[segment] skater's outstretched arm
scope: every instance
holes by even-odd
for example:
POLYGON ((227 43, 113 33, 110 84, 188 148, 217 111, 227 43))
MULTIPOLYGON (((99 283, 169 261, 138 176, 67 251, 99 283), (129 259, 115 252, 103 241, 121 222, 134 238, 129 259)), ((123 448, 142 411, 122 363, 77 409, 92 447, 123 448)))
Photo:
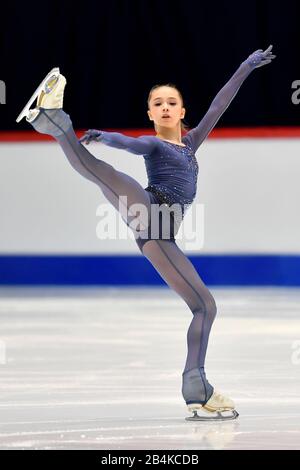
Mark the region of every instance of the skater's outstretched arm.
POLYGON ((270 63, 272 59, 276 57, 271 51, 273 46, 271 44, 264 52, 260 49, 251 54, 239 67, 237 70, 229 80, 218 93, 212 102, 207 112, 199 124, 185 135, 183 139, 187 140, 195 152, 201 144, 203 142, 234 98, 243 82, 254 69, 264 65, 270 63))
POLYGON ((92 141, 96 141, 115 148, 122 149, 134 154, 141 155, 146 155, 151 154, 154 149, 157 142, 153 136, 141 136, 136 138, 127 136, 120 133, 114 132, 109 132, 93 129, 89 129, 85 134, 80 140, 80 142, 88 144, 92 141))

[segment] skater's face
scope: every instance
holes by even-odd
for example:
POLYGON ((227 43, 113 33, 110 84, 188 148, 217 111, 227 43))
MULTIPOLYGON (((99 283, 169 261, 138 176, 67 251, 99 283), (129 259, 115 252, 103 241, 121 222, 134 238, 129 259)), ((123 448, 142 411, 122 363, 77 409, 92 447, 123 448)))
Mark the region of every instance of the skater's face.
POLYGON ((177 90, 174 88, 166 86, 163 86, 153 90, 149 104, 149 108, 148 113, 149 119, 154 122, 155 125, 160 127, 175 128, 180 124, 181 119, 183 119, 185 114, 185 108, 183 108, 181 98, 177 90))

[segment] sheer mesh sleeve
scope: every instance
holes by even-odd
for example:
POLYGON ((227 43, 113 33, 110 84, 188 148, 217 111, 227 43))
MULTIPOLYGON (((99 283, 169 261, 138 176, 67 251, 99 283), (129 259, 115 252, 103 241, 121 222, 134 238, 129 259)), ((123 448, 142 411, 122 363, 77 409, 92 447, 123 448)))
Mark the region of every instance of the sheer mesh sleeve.
POLYGON ((237 93, 243 82, 254 68, 246 60, 240 66, 234 74, 218 93, 212 102, 206 114, 197 126, 191 130, 184 136, 184 140, 188 142, 195 152, 208 135, 231 102, 237 93))
POLYGON ((111 132, 101 131, 101 134, 99 140, 102 143, 109 146, 120 149, 123 149, 131 153, 139 155, 147 155, 151 154, 154 149, 156 145, 156 139, 152 136, 141 136, 136 138, 123 135, 123 134, 115 132, 111 132))

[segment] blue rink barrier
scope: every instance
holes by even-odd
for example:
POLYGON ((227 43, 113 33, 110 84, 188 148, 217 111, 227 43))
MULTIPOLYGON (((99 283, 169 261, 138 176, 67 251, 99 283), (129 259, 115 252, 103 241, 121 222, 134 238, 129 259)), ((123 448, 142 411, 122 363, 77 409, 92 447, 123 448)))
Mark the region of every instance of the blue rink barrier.
MULTIPOLYGON (((0 260, 0 285, 167 285, 148 260, 142 256, 116 256, 112 255, 102 256, 86 255, 78 256, 72 255, 68 256, 64 255, 47 256, 35 255, 1 255, 0 260)), ((207 285, 234 285, 247 286, 251 285, 300 286, 300 255, 232 255, 205 255, 189 256, 200 276, 207 285)))

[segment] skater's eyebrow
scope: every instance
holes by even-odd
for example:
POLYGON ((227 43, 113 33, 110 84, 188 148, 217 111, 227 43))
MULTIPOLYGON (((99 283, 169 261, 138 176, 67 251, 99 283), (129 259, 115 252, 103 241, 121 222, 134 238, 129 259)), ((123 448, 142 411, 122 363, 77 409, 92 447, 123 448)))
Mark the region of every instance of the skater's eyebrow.
MULTIPOLYGON (((159 97, 158 97, 153 100, 154 101, 155 101, 163 98, 159 97)), ((167 99, 178 99, 175 97, 170 97, 167 99)))

